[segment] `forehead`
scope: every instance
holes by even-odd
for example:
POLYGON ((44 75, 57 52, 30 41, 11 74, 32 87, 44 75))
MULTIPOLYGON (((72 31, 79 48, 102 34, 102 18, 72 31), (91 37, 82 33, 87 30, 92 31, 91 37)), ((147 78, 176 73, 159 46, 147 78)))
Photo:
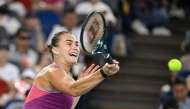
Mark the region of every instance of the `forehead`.
POLYGON ((29 36, 29 33, 26 31, 22 31, 17 35, 29 36))
POLYGON ((72 12, 68 12, 63 15, 61 16, 63 17, 70 16, 74 16, 76 15, 72 12))
POLYGON ((173 86, 173 89, 185 89, 187 87, 183 84, 177 84, 173 86))
POLYGON ((75 42, 76 41, 77 41, 76 37, 72 34, 66 33, 67 34, 62 34, 60 38, 61 43, 62 41, 71 40, 75 42))

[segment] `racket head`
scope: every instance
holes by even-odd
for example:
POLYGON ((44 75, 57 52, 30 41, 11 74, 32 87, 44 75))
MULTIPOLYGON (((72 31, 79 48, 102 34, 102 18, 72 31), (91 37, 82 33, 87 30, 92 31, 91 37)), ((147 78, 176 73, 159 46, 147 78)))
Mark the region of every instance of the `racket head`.
MULTIPOLYGON (((101 12, 94 11, 88 15, 85 20, 82 27, 80 37, 80 42, 81 46, 86 53, 88 54, 92 54, 103 53, 99 51, 101 50, 99 49, 101 49, 103 45, 105 49, 106 45, 106 22, 104 17, 101 12)), ((106 56, 108 54, 109 54, 107 50, 106 48, 105 51, 106 52, 102 54, 106 56)))

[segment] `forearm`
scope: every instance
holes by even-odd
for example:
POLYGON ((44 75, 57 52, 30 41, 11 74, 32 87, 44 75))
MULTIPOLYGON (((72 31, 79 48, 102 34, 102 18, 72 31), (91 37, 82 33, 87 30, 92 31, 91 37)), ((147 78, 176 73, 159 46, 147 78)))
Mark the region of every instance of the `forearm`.
POLYGON ((76 97, 74 97, 74 102, 71 108, 71 109, 75 109, 76 106, 80 98, 80 96, 76 97))
POLYGON ((75 94, 75 96, 79 96, 84 94, 89 91, 93 88, 98 84, 104 80, 104 79, 101 74, 99 70, 98 71, 90 75, 79 80, 78 80, 71 85, 70 87, 73 91, 75 94))
POLYGON ((37 32, 37 37, 36 35, 37 39, 37 49, 40 53, 41 52, 44 50, 45 46, 44 45, 44 41, 43 34, 41 32, 37 32))

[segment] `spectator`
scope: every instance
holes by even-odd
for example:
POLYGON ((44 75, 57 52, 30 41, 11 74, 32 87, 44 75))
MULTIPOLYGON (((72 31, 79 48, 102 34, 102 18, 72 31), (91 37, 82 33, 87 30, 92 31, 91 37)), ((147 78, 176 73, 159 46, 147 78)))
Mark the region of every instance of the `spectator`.
POLYGON ((172 0, 171 7, 171 8, 169 12, 170 17, 176 17, 174 18, 185 19, 186 17, 186 16, 189 12, 190 1, 188 0, 172 0))
MULTIPOLYGON (((190 56, 189 52, 190 54, 190 31, 186 31, 186 36, 184 40, 181 45, 181 49, 184 54, 184 56, 183 54, 180 58, 181 63, 182 61, 182 70, 186 72, 187 74, 190 74, 190 56)), ((187 75, 186 79, 187 85, 188 90, 190 91, 190 75, 189 76, 187 75)))
POLYGON ((52 38, 53 38, 54 34, 61 31, 68 31, 75 35, 78 41, 80 38, 80 33, 81 29, 75 25, 77 25, 77 18, 76 14, 75 14, 73 9, 67 9, 69 10, 65 10, 62 15, 61 18, 61 24, 58 24, 54 25, 54 26, 49 36, 48 37, 47 42, 46 40, 46 44, 49 44, 50 43, 52 38))
MULTIPOLYGON (((186 82, 183 78, 179 77, 176 77, 171 83, 172 95, 165 99, 164 102, 165 103, 167 103, 167 100, 171 101, 169 100, 174 99, 171 97, 174 97, 177 101, 177 103, 179 107, 179 109, 189 109, 190 105, 190 98, 188 96, 188 91, 186 82)), ((164 109, 163 106, 165 105, 160 105, 159 109, 164 109)), ((176 107, 176 105, 174 104, 172 105, 176 107)))
POLYGON ((60 13, 62 11, 64 4, 63 5, 64 0, 33 0, 32 2, 32 6, 33 10, 42 11, 50 10, 56 12, 60 13))
POLYGON ((47 40, 47 35, 48 37, 53 27, 53 25, 61 23, 60 22, 60 15, 63 9, 64 4, 64 0, 32 0, 32 10, 37 11, 42 25, 42 28, 46 37, 47 40))
POLYGON ((184 80, 181 78, 177 78, 173 81, 172 86, 172 91, 174 96, 177 100, 179 105, 179 109, 189 109, 190 105, 190 98, 188 97, 188 93, 187 86, 185 80, 184 80))
POLYGON ((163 104, 163 109, 178 109, 178 107, 179 107, 176 99, 174 98, 170 98, 166 100, 165 100, 163 104))
POLYGON ((12 64, 13 63, 8 62, 8 59, 9 47, 6 40, 4 39, 3 38, 0 42, 0 78, 4 80, 8 83, 12 82, 11 81, 15 79, 19 79, 19 75, 20 71, 19 73, 19 68, 12 64))
POLYGON ((14 2, 18 2, 22 3, 27 11, 30 11, 32 9, 31 6, 32 2, 31 4, 32 1, 30 0, 14 0, 14 2))
POLYGON ((154 4, 152 0, 135 0, 133 3, 134 14, 137 18, 131 23, 131 28, 136 32, 139 34, 144 35, 149 35, 150 33, 148 28, 152 28, 152 34, 156 36, 170 36, 171 34, 170 30, 164 27, 164 25, 167 21, 168 19, 154 4))
POLYGON ((41 26, 37 13, 33 11, 29 11, 26 15, 25 17, 24 24, 25 24, 24 26, 30 31, 31 35, 31 44, 38 52, 42 52, 45 48, 44 42, 45 38, 45 35, 44 37, 41 26))
POLYGON ((180 58, 181 63, 182 61, 182 70, 189 71, 190 71, 190 60, 189 62, 190 58, 190 53, 189 55, 190 51, 190 31, 186 31, 186 35, 184 40, 181 45, 181 49, 184 54, 184 56, 183 54, 180 58))
POLYGON ((25 69, 21 75, 24 81, 31 85, 32 85, 32 83, 31 78, 33 80, 38 73, 45 67, 51 63, 51 58, 50 54, 46 53, 41 53, 39 56, 39 58, 37 64, 32 67, 25 69))
POLYGON ((20 21, 25 15, 27 10, 26 9, 22 3, 18 1, 12 0, 7 0, 9 1, 8 8, 10 10, 14 12, 16 12, 17 16, 18 15, 20 21))
MULTIPOLYGON (((2 39, 0 42, 0 78, 6 82, 8 84, 9 88, 9 92, 2 95, 0 95, 0 107, 5 105, 7 102, 8 101, 11 99, 15 96, 16 92, 14 88, 12 82, 13 84, 13 81, 20 78, 19 75, 20 77, 19 72, 19 68, 12 64, 13 63, 8 62, 8 58, 9 48, 8 44, 6 40, 2 39)), ((1 88, 3 88, 2 86, 1 88)))
POLYGON ((21 24, 16 18, 9 16, 8 9, 8 5, 6 0, 1 0, 0 3, 0 26, 4 27, 9 36, 13 36, 21 26, 21 24))
POLYGON ((91 1, 86 1, 82 2, 77 5, 76 6, 75 10, 76 14, 86 14, 86 15, 92 12, 92 11, 96 11, 94 10, 102 12, 104 14, 106 21, 108 25, 112 25, 112 26, 116 24, 117 21, 112 11, 108 5, 104 3, 100 0, 89 0, 91 1))
POLYGON ((12 63, 13 62, 19 66, 22 71, 24 69, 22 68, 30 67, 34 66, 36 64, 38 57, 38 53, 34 50, 32 49, 30 45, 30 41, 31 39, 30 34, 28 30, 24 28, 20 28, 17 33, 15 37, 15 44, 11 44, 10 46, 9 59, 12 63))

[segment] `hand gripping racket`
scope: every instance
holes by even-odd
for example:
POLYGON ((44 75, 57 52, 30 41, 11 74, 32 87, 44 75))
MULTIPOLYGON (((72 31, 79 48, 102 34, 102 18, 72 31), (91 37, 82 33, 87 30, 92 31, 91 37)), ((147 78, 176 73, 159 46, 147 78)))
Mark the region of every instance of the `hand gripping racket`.
POLYGON ((101 53, 109 64, 113 64, 113 62, 112 58, 109 53, 107 49, 106 31, 106 24, 105 19, 101 12, 94 11, 88 15, 83 23, 82 30, 81 28, 80 40, 82 49, 88 54, 97 54, 101 53), (102 52, 102 47, 104 48, 102 52))

